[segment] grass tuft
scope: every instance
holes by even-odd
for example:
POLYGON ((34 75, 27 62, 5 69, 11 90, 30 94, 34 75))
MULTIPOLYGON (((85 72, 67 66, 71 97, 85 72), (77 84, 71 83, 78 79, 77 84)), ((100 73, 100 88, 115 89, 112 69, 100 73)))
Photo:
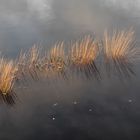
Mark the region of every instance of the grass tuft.
POLYGON ((65 58, 64 43, 65 42, 63 42, 59 43, 55 44, 55 45, 48 53, 47 58, 45 63, 46 65, 46 72, 52 76, 54 75, 63 76, 61 77, 66 78, 65 71, 66 65, 65 58))
POLYGON ((0 94, 4 95, 5 96, 13 93, 13 88, 15 83, 17 71, 18 71, 16 64, 12 61, 7 61, 2 58, 0 61, 0 94))
POLYGON ((94 73, 95 74, 99 74, 99 72, 95 64, 95 61, 99 53, 98 46, 96 42, 95 42, 91 36, 86 36, 85 38, 79 41, 77 41, 72 45, 69 55, 69 62, 72 68, 72 69, 76 69, 76 71, 80 72, 78 71, 84 72, 87 77, 92 77, 90 76, 94 73))
POLYGON ((35 45, 29 50, 29 52, 27 53, 27 57, 26 61, 28 61, 24 64, 26 64, 26 70, 28 74, 33 78, 31 79, 38 80, 40 71, 41 71, 41 62, 40 51, 40 47, 35 45))
MULTIPOLYGON (((131 68, 132 65, 134 60, 136 59, 138 51, 138 48, 136 48, 134 38, 134 31, 131 29, 127 31, 122 31, 116 32, 118 31, 113 32, 113 35, 111 35, 106 31, 105 30, 104 37, 104 51, 105 61, 107 66, 110 67, 109 65, 113 64, 113 65, 119 74, 124 75, 124 74, 129 76, 129 74, 134 74, 133 70, 131 68)), ((108 69, 107 71, 109 71, 108 69)))

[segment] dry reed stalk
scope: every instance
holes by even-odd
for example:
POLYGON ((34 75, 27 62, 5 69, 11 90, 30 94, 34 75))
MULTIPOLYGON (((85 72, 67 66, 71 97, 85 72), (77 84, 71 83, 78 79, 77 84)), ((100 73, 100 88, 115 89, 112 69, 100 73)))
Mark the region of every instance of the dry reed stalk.
POLYGON ((99 73, 99 72, 95 64, 95 61, 99 53, 98 46, 95 42, 91 36, 86 36, 85 38, 79 41, 78 41, 72 45, 69 56, 69 62, 72 68, 85 73, 87 77, 91 77, 92 74, 96 74, 96 77, 99 73))
POLYGON ((40 60, 41 62, 40 54, 40 50, 39 46, 34 45, 29 51, 27 55, 26 69, 29 75, 35 80, 39 78, 39 74, 41 70, 41 65, 40 60))
POLYGON ((17 81, 19 81, 25 78, 26 77, 27 67, 26 68, 27 58, 26 53, 24 53, 21 51, 19 56, 17 60, 16 61, 18 69, 17 76, 17 81))
POLYGON ((65 74, 65 63, 66 65, 65 59, 64 44, 62 41, 61 43, 59 43, 55 44, 55 45, 48 53, 47 58, 45 62, 46 66, 45 69, 48 74, 48 75, 53 76, 57 75, 62 76, 66 75, 65 74))
POLYGON ((113 66, 115 66, 115 69, 121 74, 129 75, 129 73, 134 73, 131 68, 131 66, 136 57, 138 52, 139 52, 137 48, 135 47, 134 36, 134 31, 131 29, 127 31, 121 31, 117 32, 115 31, 112 36, 106 31, 104 34, 104 50, 105 62, 108 68, 111 67, 111 66, 113 62, 113 66))
POLYGON ((0 61, 0 93, 3 95, 8 95, 13 93, 13 87, 15 83, 16 76, 18 69, 16 64, 12 61, 7 61, 2 58, 0 61))

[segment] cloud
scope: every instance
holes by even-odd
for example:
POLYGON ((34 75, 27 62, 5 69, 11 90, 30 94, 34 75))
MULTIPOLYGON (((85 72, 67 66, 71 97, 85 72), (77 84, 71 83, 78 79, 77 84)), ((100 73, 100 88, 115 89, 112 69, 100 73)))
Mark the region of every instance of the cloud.
MULTIPOLYGON (((138 6, 137 8, 133 8, 137 6, 136 5, 132 0, 127 1, 127 0, 122 1, 100 0, 70 0, 72 1, 66 0, 58 0, 53 2, 52 7, 56 20, 54 23, 57 28, 62 28, 61 26, 67 25, 73 27, 73 29, 78 29, 82 31, 94 31, 98 33, 104 31, 104 29, 109 28, 121 28, 133 25, 133 22, 131 18, 132 17, 133 17, 135 12, 136 14, 138 10, 138 6)), ((53 23, 52 26, 54 26, 53 23)))
POLYGON ((11 0, 13 1, 5 0, 0 0, 0 31, 1 29, 0 36, 0 47, 1 51, 8 54, 15 55, 22 48, 28 48, 32 46, 35 43, 41 40, 42 36, 40 33, 42 29, 43 28, 47 28, 50 21, 52 17, 51 13, 51 0, 11 0))
POLYGON ((49 17, 51 17, 51 0, 20 0, 14 0, 10 1, 6 0, 0 0, 0 18, 1 18, 0 20, 5 20, 9 21, 10 24, 22 23, 22 21, 28 20, 32 18, 49 20, 49 17))
POLYGON ((29 9, 29 10, 31 13, 35 13, 38 14, 39 18, 44 19, 42 18, 47 18, 51 16, 50 13, 51 15, 51 1, 49 0, 33 0, 35 1, 31 0, 27 0, 28 5, 29 9))

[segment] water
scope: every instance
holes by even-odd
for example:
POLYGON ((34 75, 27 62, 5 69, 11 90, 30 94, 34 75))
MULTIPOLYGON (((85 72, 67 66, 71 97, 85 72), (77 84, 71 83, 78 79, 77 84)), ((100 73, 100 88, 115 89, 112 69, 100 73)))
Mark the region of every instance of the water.
MULTIPOLYGON (((46 81, 37 81, 39 82, 29 81, 25 82, 23 86, 16 86, 15 93, 16 91, 15 105, 9 106, 1 102, 0 107, 0 139, 4 140, 15 139, 13 140, 24 139, 51 139, 61 139, 87 140, 110 139, 118 140, 122 139, 133 140, 139 139, 140 125, 140 105, 139 103, 140 97, 139 93, 140 89, 139 85, 140 81, 139 75, 140 67, 138 62, 134 68, 137 75, 127 79, 120 79, 115 76, 108 78, 105 74, 101 81, 82 79, 75 79, 71 81, 66 81, 60 80, 59 82, 49 83, 46 81)), ((40 44, 48 50, 57 40, 68 42, 76 39, 86 34, 94 34, 100 39, 105 29, 111 30, 114 29, 126 29, 132 26, 136 33, 136 39, 139 44, 140 36, 140 19, 139 14, 140 8, 140 4, 139 0, 134 1, 130 0, 119 1, 107 0, 106 1, 100 0, 56 0, 33 0, 0 0, 0 50, 3 55, 10 58, 14 58, 17 56, 21 49, 26 50, 34 44, 40 44)))

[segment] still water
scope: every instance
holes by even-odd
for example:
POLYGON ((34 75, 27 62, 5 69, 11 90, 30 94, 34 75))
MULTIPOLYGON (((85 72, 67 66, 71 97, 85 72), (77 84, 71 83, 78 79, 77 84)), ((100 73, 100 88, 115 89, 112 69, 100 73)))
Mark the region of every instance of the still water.
MULTIPOLYGON (((15 104, 11 106, 4 104, 1 100, 0 107, 0 140, 10 140, 8 139, 19 140, 33 140, 37 139, 58 140, 66 139, 75 140, 121 140, 119 139, 135 140, 140 139, 140 93, 139 95, 140 89, 139 85, 140 81, 140 67, 139 63, 134 64, 134 70, 137 76, 133 76, 126 79, 121 79, 117 76, 107 77, 104 73, 101 81, 82 79, 77 78, 70 81, 66 81, 60 80, 55 82, 41 81, 25 81, 22 86, 19 84, 15 87, 16 97, 14 98, 15 104)), ((111 31, 114 29, 127 29, 131 27, 135 30, 137 45, 139 48, 140 30, 140 0, 79 0, 0 0, 0 51, 3 56, 14 59, 19 54, 20 50, 27 50, 35 44, 39 44, 48 50, 56 41, 64 41, 68 43, 72 40, 79 38, 86 34, 91 34, 101 38, 105 29, 111 31)))

